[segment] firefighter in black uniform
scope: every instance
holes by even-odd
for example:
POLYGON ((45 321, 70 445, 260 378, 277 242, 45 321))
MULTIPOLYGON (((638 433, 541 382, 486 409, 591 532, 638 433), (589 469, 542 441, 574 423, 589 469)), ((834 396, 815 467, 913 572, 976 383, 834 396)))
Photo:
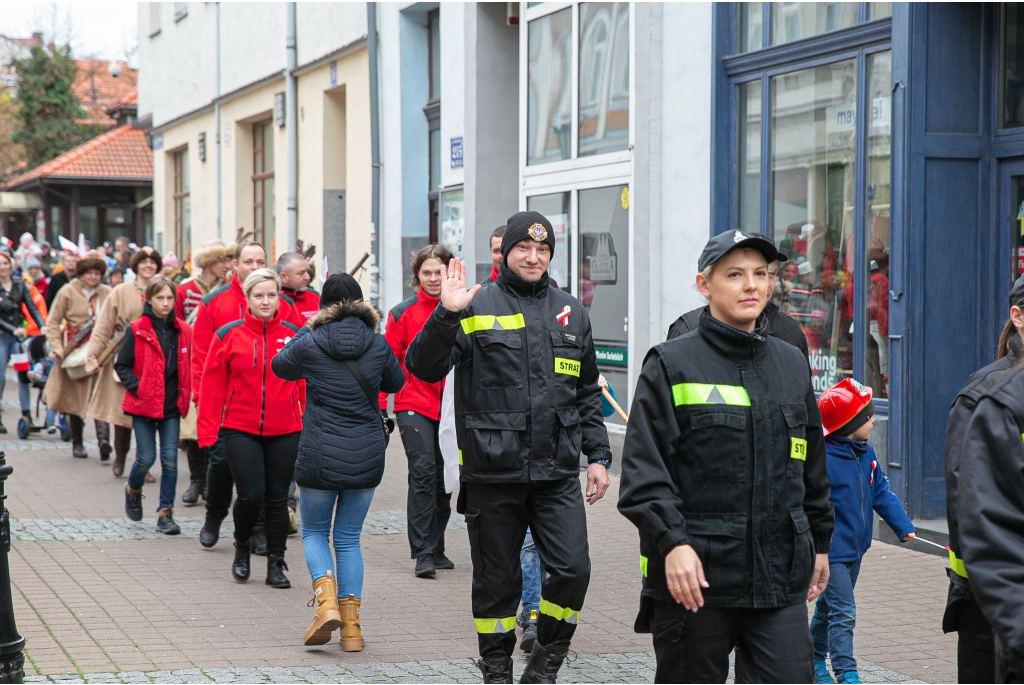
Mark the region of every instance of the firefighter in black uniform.
POLYGON ((522 583, 519 554, 528 525, 547 576, 542 586, 537 638, 521 682, 554 682, 575 630, 589 583, 590 565, 585 513, 579 477, 581 451, 588 456, 587 501, 593 504, 605 494, 611 455, 599 401, 598 370, 587 309, 568 293, 549 287, 547 268, 556 245, 550 221, 537 212, 520 212, 509 218, 501 249, 504 260, 496 282, 466 290, 464 268, 456 257, 446 269, 440 304, 408 349, 405 360, 408 371, 425 382, 438 382, 454 367, 455 418, 461 465, 459 511, 466 516, 473 566, 472 604, 485 682, 512 682, 512 654, 516 644, 515 627, 522 583))
POLYGON ((997 360, 970 376, 952 404, 947 425, 945 444, 945 473, 947 520, 949 533, 948 545, 950 586, 942 626, 944 632, 958 632, 958 683, 991 683, 995 681, 995 660, 992 630, 980 609, 971 590, 963 560, 959 530, 959 482, 964 440, 970 420, 980 398, 992 381, 1024 360, 1024 347, 1020 334, 1024 327, 1024 276, 1014 283, 1010 293, 1010 316, 1001 334, 997 351, 997 360))
POLYGON ((640 529, 643 588, 635 630, 652 633, 657 661, 656 682, 726 682, 729 652, 741 646, 747 673, 753 682, 811 682, 813 653, 805 603, 822 594, 828 579, 828 556, 833 520, 820 420, 805 360, 797 348, 765 334, 764 308, 770 295, 769 263, 781 258, 773 242, 762 236, 733 231, 712 238, 700 256, 697 288, 708 301, 697 330, 654 347, 647 355, 635 393, 624 448, 618 509, 640 529))

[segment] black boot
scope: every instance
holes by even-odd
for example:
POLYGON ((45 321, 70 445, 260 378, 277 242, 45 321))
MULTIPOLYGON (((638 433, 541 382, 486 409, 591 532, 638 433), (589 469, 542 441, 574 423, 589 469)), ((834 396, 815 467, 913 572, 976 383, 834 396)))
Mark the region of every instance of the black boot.
POLYGON ((110 424, 99 420, 94 420, 94 424, 98 443, 101 463, 109 460, 112 449, 110 442, 110 424))
POLYGON ((219 539, 220 527, 223 519, 217 519, 207 516, 199 535, 199 539, 202 546, 208 548, 215 546, 219 539))
POLYGON ((414 573, 416 577, 425 578, 433 578, 436 574, 436 568, 433 556, 431 555, 423 555, 417 559, 417 563, 415 567, 414 573))
POLYGON ((532 610, 527 614, 521 614, 518 619, 518 623, 523 629, 520 645, 520 649, 527 653, 531 653, 537 637, 537 610, 532 610))
POLYGON ((255 526, 250 540, 252 553, 261 556, 267 556, 267 538, 264 526, 255 526))
POLYGON ((203 489, 203 485, 197 481, 193 480, 187 489, 182 495, 182 502, 189 506, 193 506, 197 504, 203 489))
POLYGON ((248 580, 250 576, 250 546, 248 541, 240 542, 234 542, 235 552, 232 568, 232 574, 235 580, 240 582, 244 582, 248 580))
POLYGON ((525 670, 520 679, 520 683, 555 683, 558 672, 567 654, 569 645, 569 641, 558 641, 546 646, 541 646, 539 642, 535 642, 525 670))
POLYGON ((128 452, 130 448, 132 429, 114 425, 114 451, 115 457, 112 468, 114 477, 120 477, 123 473, 128 452))
POLYGON ((484 683, 513 683, 513 663, 511 657, 487 657, 481 659, 476 662, 482 673, 484 683))
POLYGON ((190 473, 190 485, 182 497, 182 502, 191 507, 198 503, 200 497, 205 498, 207 464, 208 458, 208 449, 200 449, 196 440, 183 441, 186 451, 190 473))
POLYGON ((276 589, 286 589, 291 587, 289 579, 284 574, 284 570, 289 570, 284 558, 284 554, 279 552, 268 552, 267 557, 267 574, 265 583, 276 589))
POLYGON ((68 417, 72 446, 72 456, 76 458, 86 458, 87 454, 83 442, 84 420, 76 415, 69 415, 68 417))

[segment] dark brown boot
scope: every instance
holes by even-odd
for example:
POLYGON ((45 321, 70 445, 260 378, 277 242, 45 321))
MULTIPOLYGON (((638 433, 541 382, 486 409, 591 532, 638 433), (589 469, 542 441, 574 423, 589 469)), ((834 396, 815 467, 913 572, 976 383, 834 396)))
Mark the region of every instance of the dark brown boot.
POLYGON ((75 458, 85 458, 88 456, 83 443, 84 420, 74 415, 69 415, 68 417, 72 446, 72 456, 75 458))
POLYGON ((97 437, 100 456, 100 461, 105 462, 109 460, 112 449, 110 442, 110 423, 94 420, 95 429, 97 437))
POLYGON ((114 452, 115 456, 112 468, 114 477, 120 477, 123 473, 127 454, 130 448, 131 433, 131 429, 115 425, 114 428, 114 452))

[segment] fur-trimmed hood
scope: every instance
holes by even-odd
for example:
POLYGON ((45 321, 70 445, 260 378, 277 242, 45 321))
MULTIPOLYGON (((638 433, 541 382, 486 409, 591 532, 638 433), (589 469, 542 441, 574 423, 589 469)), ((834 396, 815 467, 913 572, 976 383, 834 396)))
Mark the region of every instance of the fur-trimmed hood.
POLYGON ((362 301, 343 301, 324 308, 308 321, 307 325, 316 344, 325 353, 335 359, 343 360, 360 358, 374 343, 380 316, 374 308, 362 301))

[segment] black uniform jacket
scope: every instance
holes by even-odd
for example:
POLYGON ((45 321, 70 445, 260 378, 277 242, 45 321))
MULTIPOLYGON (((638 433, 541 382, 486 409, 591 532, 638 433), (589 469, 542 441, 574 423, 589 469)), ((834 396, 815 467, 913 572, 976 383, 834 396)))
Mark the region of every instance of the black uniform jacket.
MULTIPOLYGON (((798 323, 782 312, 776 304, 769 302, 764 309, 763 314, 766 323, 765 330, 766 335, 777 338, 797 347, 803 354, 806 361, 808 357, 808 350, 807 341, 798 323)), ((667 339, 679 337, 690 331, 697 329, 700 317, 706 307, 702 307, 683 314, 670 326, 667 339)))
POLYGON ((440 304, 408 348, 405 359, 407 371, 428 384, 443 380, 453 366, 456 429, 462 464, 461 481, 490 483, 553 480, 578 476, 580 452, 587 454, 589 461, 612 459, 599 401, 598 371, 587 309, 568 293, 549 287, 546 275, 536 284, 524 282, 502 266, 497 281, 484 285, 464 312, 449 312, 440 304), (565 327, 557 317, 566 312, 565 327))
POLYGON ((959 512, 959 540, 968 579, 973 593, 999 644, 1004 663, 1015 664, 1017 669, 1006 682, 1021 682, 1024 677, 1024 364, 998 375, 980 396, 969 423, 961 456, 958 494, 959 512))
POLYGON ((664 556, 677 545, 690 544, 700 557, 709 588, 702 591, 707 606, 777 608, 804 602, 816 553, 828 553, 834 522, 819 415, 804 358, 796 347, 765 335, 763 326, 749 334, 717 321, 707 311, 701 316, 698 330, 656 346, 648 353, 634 396, 625 440, 618 509, 640 529, 640 548, 645 597, 671 602, 664 575, 664 556))
POLYGON ((997 379, 1014 366, 1024 353, 1024 345, 1016 334, 1011 340, 1009 353, 971 375, 952 403, 947 425, 944 449, 947 521, 949 533, 948 546, 950 565, 948 572, 952 585, 948 599, 948 605, 943 620, 943 631, 950 632, 957 630, 956 602, 961 599, 971 599, 972 595, 963 563, 959 530, 959 504, 958 497, 961 461, 968 425, 979 399, 993 380, 997 379))

